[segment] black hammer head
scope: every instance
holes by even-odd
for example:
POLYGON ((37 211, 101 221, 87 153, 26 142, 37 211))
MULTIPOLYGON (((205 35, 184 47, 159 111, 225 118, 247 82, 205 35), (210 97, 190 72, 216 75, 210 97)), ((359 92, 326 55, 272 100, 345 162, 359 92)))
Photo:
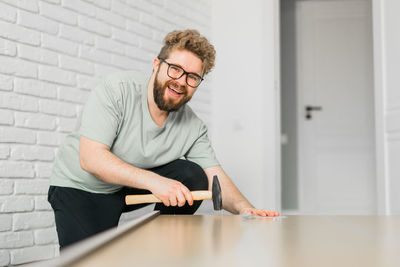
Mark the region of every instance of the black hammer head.
POLYGON ((222 200, 221 189, 219 181, 217 175, 215 175, 213 176, 212 193, 212 197, 214 210, 221 210, 222 208, 222 200))

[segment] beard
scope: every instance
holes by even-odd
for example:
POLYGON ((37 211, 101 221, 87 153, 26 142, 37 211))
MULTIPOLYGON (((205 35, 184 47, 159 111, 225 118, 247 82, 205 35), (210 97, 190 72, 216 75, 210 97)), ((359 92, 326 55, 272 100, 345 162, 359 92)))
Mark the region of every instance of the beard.
POLYGON ((160 110, 171 112, 179 110, 179 109, 191 99, 191 96, 189 96, 187 90, 185 86, 180 86, 173 80, 169 80, 162 84, 158 80, 158 70, 155 77, 153 87, 153 92, 154 100, 160 110), (168 88, 172 83, 174 88, 178 87, 181 92, 182 92, 182 95, 181 99, 177 102, 173 99, 168 98, 170 99, 165 100, 164 97, 166 90, 170 90, 168 88))

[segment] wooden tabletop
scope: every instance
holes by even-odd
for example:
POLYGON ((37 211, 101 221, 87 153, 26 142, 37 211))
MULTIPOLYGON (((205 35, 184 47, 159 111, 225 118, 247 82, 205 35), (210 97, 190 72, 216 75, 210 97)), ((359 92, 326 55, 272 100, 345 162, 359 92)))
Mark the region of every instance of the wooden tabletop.
POLYGON ((289 216, 279 219, 247 217, 228 215, 159 215, 143 224, 126 232, 73 264, 72 266, 258 266, 326 266, 364 266, 400 266, 400 216, 289 216))

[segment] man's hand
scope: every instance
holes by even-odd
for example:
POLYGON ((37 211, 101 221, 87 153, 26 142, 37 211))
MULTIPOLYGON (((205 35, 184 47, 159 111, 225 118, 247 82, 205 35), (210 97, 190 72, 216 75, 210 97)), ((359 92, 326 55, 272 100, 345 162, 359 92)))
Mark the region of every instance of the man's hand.
POLYGON ((164 177, 159 177, 151 186, 150 191, 163 202, 165 206, 176 206, 180 207, 184 206, 186 201, 187 201, 190 206, 193 205, 193 198, 191 193, 189 189, 184 185, 178 181, 164 177))
POLYGON ((191 193, 188 188, 179 182, 159 175, 153 172, 135 167, 123 161, 111 152, 109 147, 103 144, 85 137, 86 136, 80 136, 80 145, 79 156, 81 167, 84 170, 94 175, 105 182, 122 185, 135 188, 149 190, 163 202, 167 206, 183 206, 186 202, 190 205, 193 205, 193 198, 191 193))
POLYGON ((220 166, 215 166, 204 169, 206 173, 209 180, 209 185, 213 184, 212 183, 213 175, 217 175, 221 186, 222 198, 223 208, 228 211, 234 214, 243 214, 248 213, 266 217, 267 216, 275 217, 280 215, 279 212, 275 212, 259 209, 254 208, 249 201, 245 198, 220 166))
POLYGON ((260 216, 267 217, 276 217, 280 215, 280 213, 278 212, 269 211, 261 209, 249 208, 245 208, 240 211, 240 214, 244 214, 248 213, 253 214, 260 216))

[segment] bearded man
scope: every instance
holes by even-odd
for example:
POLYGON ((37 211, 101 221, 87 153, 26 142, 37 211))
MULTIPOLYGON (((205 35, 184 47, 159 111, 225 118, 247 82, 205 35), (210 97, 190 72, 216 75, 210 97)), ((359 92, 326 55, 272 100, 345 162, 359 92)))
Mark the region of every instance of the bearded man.
POLYGON ((215 51, 213 46, 195 30, 172 31, 165 37, 163 46, 158 56, 153 62, 153 71, 149 79, 145 74, 134 71, 118 72, 105 77, 93 90, 78 119, 74 131, 67 136, 57 155, 51 178, 48 199, 54 211, 59 242, 61 248, 117 225, 122 212, 143 208, 144 204, 127 206, 124 201, 126 195, 152 193, 162 201, 154 207, 162 214, 192 214, 200 207, 201 201, 193 201, 191 190, 208 190, 212 183, 213 176, 217 175, 221 185, 223 209, 235 214, 252 213, 262 216, 278 216, 279 213, 256 209, 247 201, 220 166, 208 138, 206 125, 200 120, 186 103, 190 100, 205 76, 214 67, 215 51))

